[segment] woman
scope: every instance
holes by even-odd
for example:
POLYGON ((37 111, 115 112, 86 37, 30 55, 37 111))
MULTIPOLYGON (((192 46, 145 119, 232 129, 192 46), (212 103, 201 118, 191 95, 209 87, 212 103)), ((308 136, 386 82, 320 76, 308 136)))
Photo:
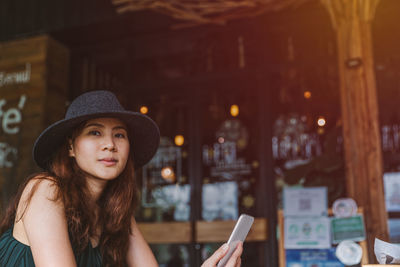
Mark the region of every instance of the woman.
MULTIPOLYGON (((134 219, 135 188, 134 179, 134 169, 143 166, 153 157, 159 144, 160 137, 158 127, 150 118, 139 113, 124 110, 113 93, 106 91, 93 91, 81 95, 71 103, 64 119, 55 123, 42 132, 34 144, 33 157, 38 166, 46 171, 28 178, 19 191, 13 203, 9 206, 0 228, 0 266, 59 266, 157 266, 155 258, 139 230, 134 219)), ((227 251, 227 246, 223 245, 204 263, 203 267, 215 266, 227 251)), ((240 266, 240 257, 243 245, 239 243, 227 266, 240 266)))

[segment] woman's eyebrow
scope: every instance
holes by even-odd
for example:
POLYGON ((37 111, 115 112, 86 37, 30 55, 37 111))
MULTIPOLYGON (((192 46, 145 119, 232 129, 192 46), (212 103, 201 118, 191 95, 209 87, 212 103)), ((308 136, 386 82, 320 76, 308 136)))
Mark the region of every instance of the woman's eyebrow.
MULTIPOLYGON (((106 127, 102 124, 98 123, 90 123, 86 125, 85 124, 85 128, 92 127, 97 127, 104 128, 106 127)), ((118 125, 114 127, 111 129, 116 130, 122 129, 126 131, 127 131, 127 127, 126 127, 122 125, 118 125)))
POLYGON ((126 131, 127 131, 127 128, 126 127, 121 125, 122 126, 117 126, 113 127, 113 130, 117 130, 122 129, 126 131))
POLYGON ((85 128, 94 126, 95 127, 100 127, 104 128, 104 125, 97 123, 91 123, 86 125, 85 124, 85 128))

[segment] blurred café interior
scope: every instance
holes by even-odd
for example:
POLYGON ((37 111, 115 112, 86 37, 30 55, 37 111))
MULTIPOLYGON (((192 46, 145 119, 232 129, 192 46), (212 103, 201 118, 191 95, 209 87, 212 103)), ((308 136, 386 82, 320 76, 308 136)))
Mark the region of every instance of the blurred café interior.
POLYGON ((389 242, 400 243, 400 191, 395 190, 400 184, 400 129, 400 43, 398 24, 400 0, 341 0, 201 1, 113 0, 61 1, 5 0, 0 2, 0 205, 2 212, 21 182, 31 173, 38 170, 30 157, 34 140, 45 127, 62 117, 70 101, 85 91, 100 89, 113 90, 125 108, 148 115, 160 126, 161 145, 153 160, 137 172, 138 200, 136 218, 161 266, 197 266, 228 237, 238 216, 244 212, 257 218, 245 244, 242 266, 282 266, 278 211, 283 208, 282 191, 285 186, 314 187, 327 187, 328 207, 338 198, 352 197, 364 211, 367 239, 367 258, 374 263, 373 240, 378 237, 389 242), (387 187, 383 178, 385 174, 394 175, 387 187), (393 201, 392 209, 386 209, 387 201, 393 201))

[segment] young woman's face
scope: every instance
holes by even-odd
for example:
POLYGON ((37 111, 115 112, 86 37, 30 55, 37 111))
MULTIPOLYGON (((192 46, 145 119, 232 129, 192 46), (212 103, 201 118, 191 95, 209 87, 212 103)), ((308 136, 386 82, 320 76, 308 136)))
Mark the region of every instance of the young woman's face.
POLYGON ((79 134, 70 142, 71 146, 69 151, 69 155, 75 158, 77 165, 85 172, 92 177, 104 180, 112 180, 119 176, 125 167, 129 156, 130 146, 128 138, 126 125, 120 120, 116 118, 95 118, 87 121, 79 134))

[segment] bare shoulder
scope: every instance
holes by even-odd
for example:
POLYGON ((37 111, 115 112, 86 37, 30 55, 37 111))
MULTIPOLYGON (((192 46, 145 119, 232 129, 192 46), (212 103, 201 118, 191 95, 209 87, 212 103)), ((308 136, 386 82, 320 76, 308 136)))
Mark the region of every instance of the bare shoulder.
POLYGON ((48 205, 62 206, 60 201, 58 199, 58 186, 54 177, 48 176, 44 177, 35 177, 30 180, 25 187, 22 193, 21 198, 18 205, 17 212, 17 218, 22 218, 25 214, 31 207, 38 206, 45 203, 48 205))
POLYGON ((28 182, 23 190, 17 209, 13 232, 15 238, 16 238, 24 244, 31 245, 29 234, 33 229, 44 229, 39 226, 49 225, 44 220, 48 222, 54 221, 58 221, 62 223, 65 221, 64 208, 60 200, 58 200, 58 187, 56 181, 53 177, 47 177, 39 176, 33 178, 28 182))
POLYGON ((48 176, 46 177, 42 177, 32 178, 27 184, 22 194, 22 198, 33 198, 34 196, 39 197, 46 197, 50 199, 54 199, 57 197, 58 187, 58 186, 54 177, 48 176))
POLYGON ((30 180, 25 187, 21 197, 18 209, 24 208, 21 219, 18 223, 14 225, 14 234, 16 238, 18 229, 19 237, 27 242, 26 244, 30 246, 36 266, 76 266, 73 251, 69 240, 67 220, 63 203, 58 196, 59 189, 55 179, 44 177, 38 177, 30 180))
POLYGON ((66 229, 66 222, 64 206, 62 202, 57 196, 58 194, 58 186, 54 179, 40 178, 33 178, 26 186, 22 194, 17 213, 20 217, 18 218, 24 227, 29 240, 29 234, 37 230, 45 232, 44 228, 49 227, 52 229, 66 229))

